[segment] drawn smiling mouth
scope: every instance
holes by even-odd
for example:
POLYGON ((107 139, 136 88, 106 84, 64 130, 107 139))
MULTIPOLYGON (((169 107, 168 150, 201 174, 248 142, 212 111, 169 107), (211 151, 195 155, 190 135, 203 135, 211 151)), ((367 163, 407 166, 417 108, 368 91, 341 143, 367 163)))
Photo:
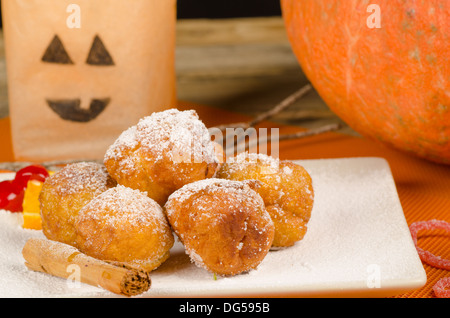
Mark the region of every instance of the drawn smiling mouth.
POLYGON ((54 100, 46 99, 49 106, 58 116, 64 120, 76 122, 80 122, 84 123, 92 121, 96 118, 103 112, 110 102, 110 98, 103 99, 92 99, 89 108, 85 109, 81 108, 81 99, 60 99, 54 100))

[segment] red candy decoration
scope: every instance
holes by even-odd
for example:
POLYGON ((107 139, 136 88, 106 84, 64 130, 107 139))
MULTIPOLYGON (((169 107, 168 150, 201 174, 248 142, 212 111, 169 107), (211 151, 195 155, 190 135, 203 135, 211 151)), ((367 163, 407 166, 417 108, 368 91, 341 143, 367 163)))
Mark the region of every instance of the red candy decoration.
POLYGON ((22 206, 25 190, 27 186, 29 180, 37 180, 43 182, 49 175, 48 171, 42 166, 38 165, 30 165, 18 171, 15 176, 14 180, 7 180, 0 183, 0 209, 7 210, 11 212, 22 212, 23 208, 22 206))
MULTIPOLYGON (((416 222, 410 225, 410 229, 414 244, 422 261, 434 267, 447 270, 450 270, 450 260, 444 259, 418 247, 417 242, 418 232, 427 230, 440 229, 450 233, 450 223, 445 221, 435 220, 431 220, 429 221, 424 221, 416 222)), ((436 296, 440 298, 450 298, 450 277, 440 279, 433 287, 433 290, 436 296)))
POLYGON ((43 166, 37 165, 31 165, 26 167, 19 170, 16 174, 14 181, 13 181, 17 187, 21 188, 24 190, 26 189, 28 181, 31 180, 35 180, 39 181, 44 182, 45 180, 49 175, 48 171, 43 166))
POLYGON ((436 296, 440 298, 450 298, 450 277, 446 277, 441 279, 433 286, 433 290, 436 296))
POLYGON ((430 252, 418 247, 417 242, 418 232, 427 230, 440 229, 444 230, 450 233, 450 223, 445 221, 435 220, 431 220, 429 221, 421 221, 411 224, 410 229, 413 240, 419 255, 422 261, 434 267, 443 269, 450 270, 450 260, 443 259, 440 257, 435 255, 430 252))
POLYGON ((16 186, 11 180, 7 180, 0 183, 0 209, 7 210, 13 212, 22 212, 22 205, 24 194, 24 192, 21 188, 16 186))

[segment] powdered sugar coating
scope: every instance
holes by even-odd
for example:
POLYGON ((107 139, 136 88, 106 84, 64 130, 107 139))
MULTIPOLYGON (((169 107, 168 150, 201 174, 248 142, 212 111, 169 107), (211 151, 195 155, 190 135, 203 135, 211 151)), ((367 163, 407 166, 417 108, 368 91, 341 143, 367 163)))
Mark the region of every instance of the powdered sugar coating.
POLYGON ((251 152, 245 151, 247 152, 242 152, 238 154, 234 157, 230 158, 231 162, 243 162, 248 161, 252 163, 262 162, 263 164, 274 165, 280 162, 279 158, 276 158, 271 156, 264 153, 257 153, 251 152))
POLYGON ((261 197, 254 189, 258 183, 252 180, 242 182, 212 178, 199 181, 186 185, 172 194, 165 205, 165 210, 171 225, 181 242, 185 245, 185 249, 193 263, 202 268, 221 275, 235 275, 256 268, 264 258, 272 244, 274 232, 274 225, 261 197))
POLYGON ((260 181, 261 185, 258 191, 264 201, 267 210, 271 216, 275 224, 275 232, 274 247, 281 247, 290 246, 303 238, 306 233, 314 201, 314 191, 311 177, 305 169, 301 166, 292 162, 280 160, 262 153, 245 153, 240 154, 223 164, 216 174, 218 178, 241 181, 251 179, 260 181))
POLYGON ((142 140, 141 144, 158 154, 157 159, 163 155, 164 149, 172 149, 171 155, 171 159, 175 162, 180 159, 194 162, 217 162, 211 137, 207 129, 194 110, 180 111, 175 109, 171 109, 166 111, 155 113, 150 116, 139 120, 137 132, 138 140, 142 140), (188 158, 184 157, 180 158, 180 156, 185 156, 185 154, 194 156, 188 158))
POLYGON ((95 195, 99 194, 106 190, 109 186, 113 186, 114 182, 110 177, 105 167, 97 163, 91 162, 80 162, 78 163, 70 164, 64 167, 53 175, 46 179, 45 184, 45 188, 50 188, 54 191, 54 195, 61 196, 67 196, 82 192, 91 192, 95 195))
MULTIPOLYGON (((167 225, 167 221, 160 205, 149 197, 143 192, 119 185, 106 191, 101 194, 88 203, 79 213, 79 219, 81 223, 86 218, 94 220, 99 220, 104 217, 94 212, 107 210, 112 211, 104 220, 107 227, 117 227, 124 221, 137 228, 143 229, 152 225, 155 220, 162 226, 167 225), (95 211, 92 213, 85 211, 95 211)), ((162 227, 153 227, 153 230, 158 230, 162 227)))
MULTIPOLYGON (((170 109, 162 112, 156 112, 149 116, 142 118, 136 126, 131 127, 123 133, 107 151, 105 155, 105 161, 110 159, 119 160, 126 160, 122 154, 125 149, 134 149, 138 147, 143 147, 142 154, 149 153, 152 155, 151 160, 163 160, 164 156, 168 155, 170 160, 174 162, 214 163, 218 162, 214 149, 214 145, 207 129, 194 110, 180 111, 176 109, 170 109)), ((130 161, 123 163, 124 169, 129 167, 133 164, 130 161)))
POLYGON ((174 242, 173 235, 161 206, 141 191, 119 185, 104 192, 95 198, 80 210, 76 223, 77 245, 80 250, 90 256, 109 261, 136 266, 149 271, 154 269, 168 258, 170 249, 174 242))
POLYGON ((138 124, 124 131, 107 151, 104 157, 104 163, 110 175, 120 184, 135 189, 147 192, 148 196, 156 201, 161 205, 165 204, 169 195, 186 184, 214 176, 220 163, 215 152, 215 144, 211 139, 209 132, 195 111, 181 111, 174 109, 161 112, 157 112, 140 120, 138 124))
POLYGON ((104 166, 100 164, 92 162, 80 162, 67 165, 46 179, 41 190, 39 197, 43 232, 47 238, 65 243, 70 245, 74 245, 75 235, 74 223, 78 214, 79 210, 95 197, 110 188, 115 186, 116 182, 109 176, 104 166))
POLYGON ((257 187, 258 183, 253 180, 243 181, 237 181, 214 178, 210 178, 188 184, 171 194, 165 206, 166 208, 166 213, 171 213, 172 209, 169 207, 176 202, 183 202, 190 199, 189 198, 193 195, 203 192, 211 194, 225 192, 230 193, 238 199, 243 198, 250 200, 257 206, 264 206, 263 200, 259 194, 255 192, 253 187, 257 187))
POLYGON ((126 130, 121 133, 121 134, 115 141, 108 149, 105 155, 104 161, 112 159, 119 164, 118 170, 119 169, 126 172, 135 169, 135 163, 132 156, 129 156, 128 154, 139 146, 139 143, 136 138, 136 126, 132 126, 126 130))

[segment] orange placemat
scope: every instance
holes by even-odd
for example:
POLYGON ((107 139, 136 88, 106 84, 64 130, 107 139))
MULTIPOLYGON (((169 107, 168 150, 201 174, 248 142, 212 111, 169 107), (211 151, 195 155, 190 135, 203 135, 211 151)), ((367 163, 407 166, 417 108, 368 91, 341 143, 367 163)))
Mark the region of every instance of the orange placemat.
MULTIPOLYGON (((396 150, 390 149, 368 139, 348 136, 335 133, 331 133, 302 140, 283 142, 280 146, 280 156, 286 159, 312 159, 350 157, 369 157, 373 156, 385 158, 389 162, 396 184, 399 196, 408 225, 417 221, 436 219, 450 222, 450 166, 439 165, 407 155, 396 150)), ((420 247, 446 259, 450 259, 450 234, 437 231, 418 238, 418 243, 420 247)), ((448 271, 434 268, 424 264, 427 275, 427 282, 424 287, 397 297, 435 297, 431 289, 439 279, 450 275, 448 271)))
MULTIPOLYGON (((368 139, 335 133, 328 133, 299 140, 282 141, 279 146, 280 158, 289 160, 355 157, 381 157, 386 159, 391 167, 405 215, 408 224, 418 221, 435 219, 444 220, 450 223, 450 166, 441 165, 429 162, 386 147, 368 139)), ((244 116, 205 106, 198 105, 186 102, 180 102, 179 109, 195 109, 208 127, 246 120, 244 116)), ((433 232, 419 239, 419 246, 445 258, 450 258, 449 235, 438 232, 433 232)), ((450 276, 450 272, 434 268, 424 264, 428 279, 424 287, 395 297, 409 298, 414 297, 434 297, 432 290, 433 285, 442 277, 450 276)), ((12 161, 13 157, 9 129, 9 119, 0 119, 0 161, 12 161)), ((280 134, 296 132, 301 128, 289 126, 279 126, 269 122, 265 122, 260 125, 268 128, 280 127, 280 134)))
POLYGON ((0 162, 6 162, 13 161, 14 159, 12 147, 11 136, 10 126, 10 122, 9 118, 3 118, 1 119, 0 120, 0 162))

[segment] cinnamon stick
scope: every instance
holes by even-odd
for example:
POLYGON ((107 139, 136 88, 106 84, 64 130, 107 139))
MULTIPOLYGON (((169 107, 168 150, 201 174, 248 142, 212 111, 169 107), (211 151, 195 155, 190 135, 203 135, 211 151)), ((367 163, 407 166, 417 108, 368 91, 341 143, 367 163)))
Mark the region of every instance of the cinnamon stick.
POLYGON ((84 254, 74 247, 62 243, 44 239, 29 239, 24 246, 22 252, 25 261, 25 265, 31 270, 45 273, 59 277, 69 279, 72 272, 68 269, 70 265, 77 265, 79 269, 79 278, 81 282, 105 289, 119 295, 130 296, 135 296, 145 292, 151 287, 151 280, 147 272, 133 268, 117 266, 104 261, 99 260, 84 254))

